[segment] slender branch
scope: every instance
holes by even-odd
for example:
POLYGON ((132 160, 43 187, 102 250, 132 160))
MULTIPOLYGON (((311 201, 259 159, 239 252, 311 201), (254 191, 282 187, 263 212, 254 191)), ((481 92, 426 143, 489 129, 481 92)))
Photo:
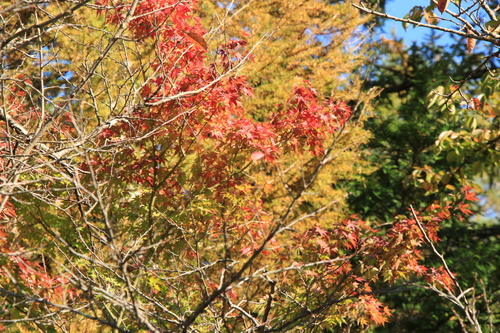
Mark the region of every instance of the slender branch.
MULTIPOLYGON (((18 298, 26 302, 43 304, 51 306, 60 309, 61 311, 73 313, 89 319, 94 320, 102 324, 113 328, 123 333, 131 333, 131 332, 122 328, 118 327, 115 323, 107 321, 97 317, 89 315, 84 312, 79 311, 72 307, 64 305, 51 302, 44 299, 41 299, 25 295, 12 292, 2 288, 0 288, 0 294, 7 297, 13 297, 18 298)), ((12 321, 6 320, 0 320, 0 322, 10 322, 12 321)))
POLYGON ((84 0, 62 13, 48 20, 41 23, 30 26, 15 33, 4 40, 2 42, 0 45, 0 50, 5 49, 8 44, 12 41, 17 38, 25 35, 31 31, 41 30, 41 29, 62 19, 70 16, 77 10, 85 5, 92 0, 84 0))
POLYGON ((473 327, 476 332, 481 333, 482 331, 477 319, 475 310, 469 306, 468 298, 464 295, 469 291, 474 289, 470 288, 464 291, 462 289, 457 278, 452 274, 443 255, 439 252, 423 227, 413 207, 414 206, 410 206, 413 217, 416 222, 418 227, 422 233, 425 241, 431 247, 432 251, 440 260, 446 272, 453 281, 460 293, 458 297, 453 294, 449 289, 447 294, 439 291, 434 287, 432 289, 439 292, 439 294, 444 295, 450 300, 457 305, 462 308, 465 313, 466 317, 473 327), (460 299, 463 298, 464 304, 462 306, 460 299))
POLYGON ((384 13, 373 10, 363 5, 353 4, 354 7, 369 14, 370 14, 400 22, 406 23, 414 25, 418 27, 423 27, 431 29, 450 33, 464 37, 473 39, 480 40, 497 45, 498 43, 494 36, 490 32, 487 37, 483 36, 469 33, 458 30, 447 28, 431 24, 424 23, 408 19, 401 18, 384 13))

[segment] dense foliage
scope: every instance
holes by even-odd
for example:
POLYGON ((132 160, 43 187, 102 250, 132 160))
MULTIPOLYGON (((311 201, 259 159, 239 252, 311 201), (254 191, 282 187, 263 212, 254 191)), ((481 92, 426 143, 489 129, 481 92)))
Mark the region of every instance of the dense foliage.
MULTIPOLYGON (((471 301, 475 306, 480 327, 473 327, 477 331, 493 331, 498 324, 498 307, 494 305, 498 294, 498 274, 494 259, 499 253, 496 191, 498 180, 498 166, 496 147, 498 126, 496 116, 497 102, 495 98, 494 77, 498 64, 492 56, 497 52, 495 45, 483 45, 476 49, 472 39, 453 35, 449 46, 436 46, 444 40, 439 30, 456 31, 437 19, 441 15, 432 4, 428 7, 415 7, 401 22, 411 30, 411 20, 421 21, 430 28, 428 38, 421 46, 415 43, 410 47, 404 47, 402 43, 392 40, 381 40, 379 60, 375 66, 373 84, 385 87, 374 116, 367 124, 375 135, 367 147, 367 158, 377 163, 377 157, 382 156, 377 172, 356 185, 350 199, 351 206, 365 218, 386 218, 392 214, 401 214, 409 204, 424 208, 436 205, 446 207, 445 201, 466 183, 481 191, 480 202, 470 207, 476 215, 463 219, 451 219, 441 224, 440 239, 440 250, 464 286, 470 287, 471 301), (362 205, 368 199, 372 205, 362 205), (374 208, 382 205, 386 210, 374 208)), ((387 295, 385 300, 395 308, 391 324, 376 331, 441 332, 458 331, 465 326, 459 311, 437 293, 408 287, 403 293, 387 295)), ((466 24, 464 19, 450 3, 447 8, 449 17, 458 25, 466 24)), ((475 1, 469 10, 484 14, 488 8, 486 4, 482 7, 475 1)), ((429 256, 426 261, 431 265, 441 260, 435 256, 429 256)), ((480 23, 471 18, 469 33, 476 34, 471 27, 480 23)))
MULTIPOLYGON (((435 246, 441 230, 470 216, 470 204, 479 200, 465 173, 455 170, 468 148, 456 142, 468 142, 469 132, 455 132, 453 115, 433 126, 426 125, 436 117, 425 108, 437 103, 451 112, 451 99, 428 93, 433 84, 423 72, 395 121, 387 110, 382 118, 365 120, 373 105, 394 98, 386 94, 378 97, 378 87, 363 88, 370 54, 365 30, 369 19, 348 2, 294 1, 207 1, 149 0, 137 1, 68 1, 1 3, 1 130, 0 283, 2 328, 13 331, 180 332, 365 331, 389 322, 392 307, 403 307, 400 300, 385 297, 410 285, 458 301, 457 317, 466 318, 468 326, 479 327, 474 307, 457 297, 464 291, 435 246), (454 149, 456 154, 445 163, 428 150, 438 137, 440 150, 454 149), (412 176, 412 189, 407 195, 397 179, 412 176), (404 142, 398 138, 411 131, 426 134, 404 142), (387 197, 369 194, 385 186, 387 197), (368 153, 388 160, 382 167, 368 153), (387 183, 381 183, 380 169, 391 177, 387 183)), ((418 61, 417 53, 409 53, 408 61, 418 61)), ((438 84, 447 85, 444 72, 438 84)))

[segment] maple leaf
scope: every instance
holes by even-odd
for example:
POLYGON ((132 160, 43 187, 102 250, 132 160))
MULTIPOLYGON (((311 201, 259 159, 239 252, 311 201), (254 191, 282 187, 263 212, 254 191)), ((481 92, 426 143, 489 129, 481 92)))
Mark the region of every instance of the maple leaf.
POLYGON ((431 273, 426 278, 427 281, 433 284, 437 284, 442 287, 449 290, 453 290, 455 286, 454 277, 450 276, 450 275, 445 269, 443 266, 441 266, 437 268, 431 268, 431 273))
POLYGON ((323 237, 323 236, 327 236, 329 233, 328 231, 324 229, 317 225, 316 225, 312 227, 313 232, 314 232, 318 234, 323 237))
POLYGON ((253 161, 257 161, 263 158, 265 155, 264 153, 260 151, 256 151, 251 154, 251 157, 253 161))
POLYGON ((467 204, 461 203, 459 203, 458 207, 461 212, 466 215, 471 215, 474 213, 469 209, 466 208, 470 205, 467 204))
POLYGON ((476 197, 476 193, 473 190, 474 188, 470 186, 466 186, 463 191, 465 194, 465 200, 468 201, 474 202, 479 201, 479 198, 476 197))
POLYGON ((363 295, 359 297, 364 307, 370 318, 377 325, 382 325, 388 322, 388 318, 390 315, 390 310, 382 305, 377 299, 370 295, 363 295))
POLYGON ((252 254, 254 250, 254 246, 246 246, 240 249, 240 253, 243 255, 248 256, 252 254))

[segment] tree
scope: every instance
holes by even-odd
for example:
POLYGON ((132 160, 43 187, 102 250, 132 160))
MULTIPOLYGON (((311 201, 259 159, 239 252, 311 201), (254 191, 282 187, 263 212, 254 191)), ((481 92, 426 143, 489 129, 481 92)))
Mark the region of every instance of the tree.
MULTIPOLYGON (((421 47, 414 45, 405 49, 402 42, 386 41, 387 48, 378 47, 382 54, 378 59, 385 59, 374 72, 372 84, 386 87, 381 94, 373 116, 364 125, 373 132, 373 137, 365 148, 369 159, 378 164, 378 171, 366 176, 363 181, 352 184, 350 202, 352 209, 362 217, 374 221, 384 221, 397 214, 404 215, 409 205, 424 207, 439 206, 440 202, 449 204, 450 195, 460 197, 458 189, 462 186, 455 177, 450 177, 448 182, 433 182, 431 175, 454 175, 458 164, 436 153, 435 141, 442 132, 458 128, 460 124, 444 117, 442 113, 427 107, 427 95, 436 84, 445 86, 449 76, 454 78, 467 75, 469 68, 476 63, 476 59, 466 57, 466 50, 457 50, 451 54, 443 47, 437 47, 434 42, 424 43, 421 47), (420 170, 430 172, 429 178, 421 175, 420 170)), ((487 281, 485 288, 491 296, 495 294, 497 272, 490 264, 498 254, 498 247, 492 238, 491 229, 467 219, 449 219, 440 223, 440 251, 463 285, 477 285, 477 296, 483 292, 480 280, 487 281)), ((451 305, 449 301, 432 291, 403 285, 400 293, 388 294, 382 298, 395 310, 389 324, 375 330, 386 332, 394 331, 423 332, 429 331, 444 332, 460 330, 459 313, 451 305)), ((476 307, 480 312, 479 319, 487 329, 489 318, 483 296, 476 300, 476 307)), ((426 255, 427 266, 440 264, 438 256, 426 255)), ((472 167, 463 167, 463 174, 469 179, 473 179, 472 167)), ((476 204, 471 209, 477 212, 476 204)))
POLYGON ((337 100, 334 93, 327 98, 313 89, 314 81, 296 85, 280 105, 257 117, 243 100, 252 98, 252 88, 240 73, 259 44, 248 47, 245 40, 230 38, 215 47, 208 43, 219 34, 220 26, 206 31, 196 13, 196 2, 168 0, 118 2, 56 1, 46 4, 20 2, 3 7, 2 87, 1 215, 3 222, 0 229, 2 322, 6 329, 61 331, 84 328, 88 331, 184 331, 271 331, 366 328, 386 322, 390 312, 377 298, 381 284, 389 285, 414 276, 448 290, 455 282, 446 267, 428 269, 418 262, 422 256, 418 247, 429 238, 435 241, 438 217, 423 225, 418 220, 428 213, 416 213, 386 229, 377 229, 355 216, 342 216, 336 192, 323 184, 333 177, 341 180, 343 169, 331 170, 342 154, 352 155, 347 123, 352 122, 356 101, 337 100))
MULTIPOLYGON (((343 100, 360 110, 355 115, 355 122, 347 123, 340 139, 342 143, 333 148, 332 155, 339 156, 324 166, 324 172, 316 178, 313 192, 320 193, 325 197, 321 200, 315 197, 300 204, 307 212, 326 203, 336 201, 336 209, 328 213, 331 219, 342 219, 346 214, 344 210, 348 190, 345 185, 350 181, 370 171, 370 168, 361 156, 358 147, 369 139, 370 133, 361 128, 366 114, 371 108, 370 100, 377 94, 376 88, 365 93, 360 90, 364 79, 360 69, 366 60, 369 45, 362 43, 366 38, 366 33, 360 27, 368 21, 348 3, 335 4, 319 1, 291 1, 227 2, 205 1, 200 4, 200 13, 207 28, 219 25, 224 33, 213 39, 220 42, 230 38, 244 39, 251 45, 260 45, 252 54, 251 64, 240 69, 240 73, 245 76, 254 93, 252 97, 241 101, 245 109, 254 120, 262 121, 281 108, 295 86, 306 81, 311 82, 318 93, 330 100, 343 100)), ((294 189, 300 189, 303 181, 303 174, 307 169, 312 170, 317 166, 318 160, 301 162, 292 154, 285 163, 288 181, 295 184, 294 189)), ((280 201, 289 196, 290 188, 274 188, 269 200, 280 201)), ((266 169, 265 172, 274 172, 266 169)))
POLYGON ((260 47, 253 53, 252 65, 244 67, 240 73, 248 77, 248 82, 254 90, 255 97, 244 102, 255 117, 264 117, 285 100, 295 85, 300 85, 306 80, 313 82, 318 92, 337 100, 355 100, 359 98, 359 88, 364 76, 355 74, 356 69, 362 66, 366 57, 363 53, 369 47, 361 42, 367 37, 361 26, 368 21, 348 3, 330 4, 324 1, 275 1, 267 0, 257 2, 207 1, 201 3, 201 10, 207 26, 222 25, 224 33, 219 35, 219 41, 229 37, 243 39, 252 45, 260 43, 260 47), (221 18, 226 19, 220 23, 221 18))
MULTIPOLYGON (((353 208, 366 216, 377 214, 389 215, 396 211, 402 212, 407 204, 431 207, 435 206, 450 207, 450 195, 458 199, 456 190, 472 185, 479 189, 479 182, 494 184, 497 180, 496 144, 498 127, 495 112, 497 101, 492 96, 496 94, 492 77, 497 65, 494 60, 497 46, 494 38, 486 38, 491 44, 490 48, 474 49, 475 37, 484 27, 470 13, 487 13, 491 5, 474 1, 471 7, 459 8, 460 3, 449 5, 447 12, 455 22, 465 30, 470 26, 468 39, 456 38, 456 44, 445 48, 435 48, 434 43, 425 45, 421 48, 414 46, 408 50, 389 51, 397 55, 398 64, 383 64, 378 73, 378 83, 385 84, 389 81, 388 87, 399 94, 387 94, 393 104, 385 103, 376 111, 380 117, 370 124, 377 127, 369 152, 375 155, 382 153, 388 161, 376 174, 380 176, 369 179, 366 187, 356 186, 359 198, 366 194, 374 203, 382 201, 388 209, 385 213, 375 209, 367 209, 354 195, 351 201, 353 208), (395 75, 389 72, 393 69, 399 70, 399 65, 403 69, 395 75), (398 114, 392 113, 396 105, 398 114), (414 141, 425 144, 414 145, 414 141), (385 184, 376 179, 390 182, 385 184), (405 81, 400 78, 412 78, 405 81)), ((477 215, 469 219, 451 219, 441 225, 442 229, 439 234, 442 246, 440 250, 463 285, 472 287, 471 301, 478 311, 477 318, 481 327, 472 327, 477 331, 493 331, 498 318, 497 308, 490 306, 498 293, 497 271, 489 262, 498 255, 498 229, 496 225, 476 223, 479 219, 477 215)), ((462 315, 441 297, 421 289, 408 290, 403 294, 390 296, 387 302, 397 309, 391 325, 377 331, 444 331, 457 330, 465 326, 462 315), (433 318, 422 325, 420 318, 433 318)), ((428 7, 416 7, 404 18, 398 19, 405 25, 424 25, 436 31, 445 31, 460 35, 460 31, 437 25, 440 15, 435 5, 445 5, 444 1, 438 1, 428 7)), ((481 203, 471 208, 479 214, 486 196, 482 193, 481 203)), ((440 261, 438 256, 430 256, 428 266, 440 261)), ((379 12, 382 18, 388 15, 379 12)), ((494 23, 489 21, 486 28, 494 23)), ((399 45, 391 41, 391 46, 399 45)))

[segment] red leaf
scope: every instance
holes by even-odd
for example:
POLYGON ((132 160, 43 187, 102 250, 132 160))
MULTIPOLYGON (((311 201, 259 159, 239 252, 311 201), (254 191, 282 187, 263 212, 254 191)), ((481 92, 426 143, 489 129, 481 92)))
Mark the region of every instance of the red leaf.
POLYGON ((253 153, 252 152, 251 157, 253 161, 257 161, 263 158, 265 155, 264 153, 260 151, 257 151, 253 153))
POLYGON ((241 249, 240 250, 240 251, 242 255, 246 255, 248 256, 253 252, 253 248, 249 246, 246 246, 241 249))
POLYGON ((328 235, 328 231, 316 225, 313 227, 313 231, 317 233, 318 234, 323 237, 323 236, 327 236, 328 235))
POLYGON ((439 0, 437 6, 438 10, 442 13, 445 11, 447 6, 449 2, 449 0, 439 0))
POLYGON ((478 111, 482 109, 481 108, 482 105, 479 99, 477 98, 472 98, 472 100, 473 108, 478 111))
POLYGON ((388 320, 389 315, 390 317, 390 312, 388 308, 383 306, 379 301, 372 296, 368 295, 364 295, 360 297, 360 300, 364 306, 367 313, 376 325, 384 325, 388 320))
POLYGON ((479 198, 476 197, 476 193, 473 191, 473 187, 469 186, 467 186, 464 188, 465 200, 467 201, 476 202, 474 201, 479 201, 479 198))

